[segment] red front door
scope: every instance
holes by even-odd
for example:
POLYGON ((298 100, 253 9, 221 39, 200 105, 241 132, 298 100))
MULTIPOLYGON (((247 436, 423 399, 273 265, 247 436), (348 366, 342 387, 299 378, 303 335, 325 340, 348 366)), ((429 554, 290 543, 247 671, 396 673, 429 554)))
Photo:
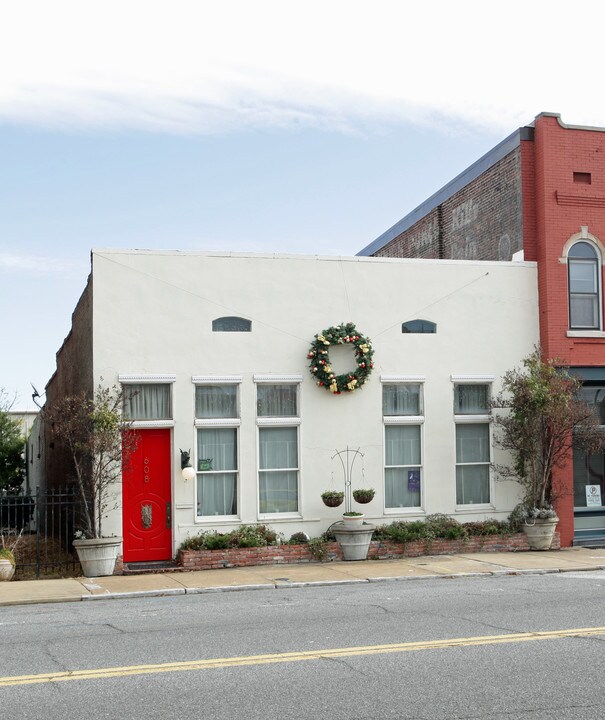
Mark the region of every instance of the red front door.
POLYGON ((137 448, 123 472, 123 533, 124 543, 123 558, 125 562, 134 562, 172 559, 172 538, 171 521, 172 517, 171 494, 171 446, 169 429, 149 429, 136 431, 139 437, 137 448))

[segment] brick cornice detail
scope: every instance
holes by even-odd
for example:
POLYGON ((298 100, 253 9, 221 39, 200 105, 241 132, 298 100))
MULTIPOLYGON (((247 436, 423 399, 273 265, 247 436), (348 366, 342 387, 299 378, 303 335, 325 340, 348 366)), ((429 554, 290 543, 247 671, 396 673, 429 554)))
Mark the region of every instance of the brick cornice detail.
POLYGON ((571 206, 596 207, 605 207, 605 194, 595 194, 591 195, 579 194, 575 194, 567 192, 562 192, 558 190, 555 193, 557 204, 571 206))

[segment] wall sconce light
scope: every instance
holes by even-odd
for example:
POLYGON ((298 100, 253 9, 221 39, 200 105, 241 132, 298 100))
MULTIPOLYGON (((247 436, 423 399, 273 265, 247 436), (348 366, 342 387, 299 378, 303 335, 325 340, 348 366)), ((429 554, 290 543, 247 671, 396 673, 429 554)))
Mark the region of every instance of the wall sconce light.
POLYGON ((196 473, 190 462, 190 450, 186 451, 180 450, 181 456, 181 460, 182 476, 185 481, 192 480, 196 477, 196 473))

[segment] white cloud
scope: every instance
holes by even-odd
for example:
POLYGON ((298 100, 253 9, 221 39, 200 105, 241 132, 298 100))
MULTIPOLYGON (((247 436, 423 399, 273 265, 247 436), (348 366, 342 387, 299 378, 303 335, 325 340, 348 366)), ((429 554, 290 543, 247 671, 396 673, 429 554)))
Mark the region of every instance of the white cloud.
POLYGON ((28 254, 19 254, 0 250, 0 272, 5 270, 10 272, 19 271, 29 274, 72 274, 80 269, 73 261, 28 254))
POLYGON ((476 0, 432 0, 421 4, 389 0, 373 3, 357 0, 297 3, 280 0, 226 0, 217 3, 200 0, 88 0, 22 0, 4 5, 0 13, 0 119, 11 122, 83 128, 132 128, 166 132, 206 133, 251 127, 297 127, 311 125, 343 130, 375 124, 406 121, 441 126, 471 125, 501 132, 531 121, 539 111, 557 111, 569 123, 605 125, 605 107, 596 90, 600 85, 598 63, 588 60, 589 47, 599 47, 598 23, 589 20, 601 16, 600 3, 585 0, 577 12, 555 13, 552 2, 517 0, 494 4, 476 0))

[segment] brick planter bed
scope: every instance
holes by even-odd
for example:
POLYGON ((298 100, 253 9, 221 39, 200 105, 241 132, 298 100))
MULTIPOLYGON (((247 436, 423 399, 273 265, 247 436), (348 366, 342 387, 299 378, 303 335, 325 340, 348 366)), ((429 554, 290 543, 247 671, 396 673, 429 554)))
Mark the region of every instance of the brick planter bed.
MULTIPOLYGON (((263 565, 294 564, 317 562, 309 550, 308 544, 256 547, 258 548, 237 548, 214 550, 178 550, 177 563, 187 570, 202 570, 263 565)), ((429 543, 425 541, 415 541, 404 544, 387 541, 372 541, 367 558, 377 560, 430 555, 440 555, 481 552, 512 552, 529 550, 526 537, 523 533, 511 535, 474 536, 463 540, 453 540, 437 539, 429 543)), ((343 560, 341 548, 337 542, 327 542, 326 547, 325 561, 343 560)), ((559 533, 555 533, 551 549, 560 549, 559 533)))

